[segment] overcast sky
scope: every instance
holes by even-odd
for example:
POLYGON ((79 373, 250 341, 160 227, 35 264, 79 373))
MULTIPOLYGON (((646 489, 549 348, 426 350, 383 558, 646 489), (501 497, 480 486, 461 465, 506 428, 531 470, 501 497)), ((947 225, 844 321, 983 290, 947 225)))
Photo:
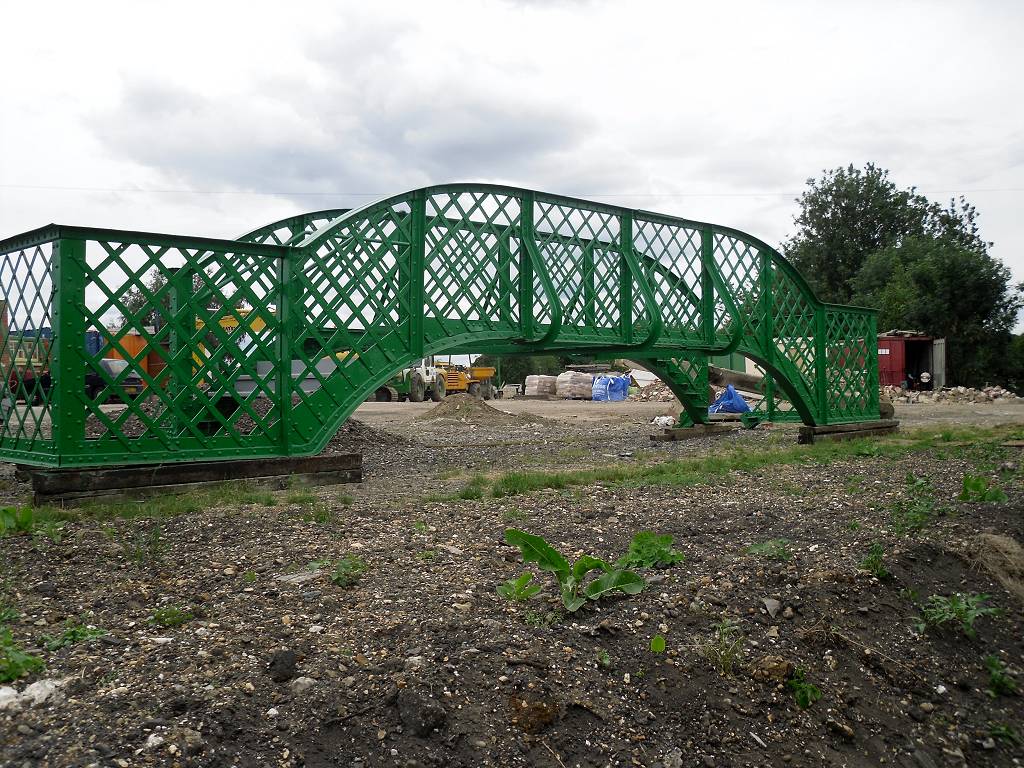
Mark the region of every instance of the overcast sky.
POLYGON ((303 210, 350 206, 430 183, 490 181, 597 199, 730 225, 777 244, 793 230, 794 196, 823 169, 872 161, 888 169, 899 185, 915 185, 936 200, 963 192, 981 212, 982 235, 1024 281, 1024 46, 1024 4, 1016 2, 720 2, 390 2, 384 3, 136 2, 5 3, 2 11, 0 155, 0 238, 53 222, 228 237, 303 210))

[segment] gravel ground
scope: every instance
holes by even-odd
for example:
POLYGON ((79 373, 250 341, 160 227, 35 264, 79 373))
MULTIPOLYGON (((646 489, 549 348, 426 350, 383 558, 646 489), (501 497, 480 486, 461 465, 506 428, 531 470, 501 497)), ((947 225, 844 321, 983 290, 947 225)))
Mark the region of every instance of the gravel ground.
MULTIPOLYGON (((50 700, 0 710, 0 766, 594 766, 1009 766, 1023 763, 1024 697, 990 694, 989 656, 1024 690, 1024 608, 1000 580, 978 563, 978 533, 1024 540, 1018 449, 956 435, 898 456, 869 447, 832 463, 735 464, 736 448, 753 457, 794 443, 792 428, 766 428, 677 443, 651 443, 648 420, 668 409, 661 403, 608 404, 514 401, 497 403, 509 416, 453 411, 432 418, 429 404, 365 404, 335 440, 336 447, 363 450, 366 479, 361 485, 226 497, 209 508, 157 519, 145 514, 71 519, 58 534, 0 538, 0 588, 14 642, 45 660, 46 669, 12 683, 17 692, 40 680, 61 681, 50 700), (606 598, 565 614, 546 573, 543 592, 523 604, 501 599, 494 588, 527 569, 501 534, 509 525, 542 535, 567 556, 618 557, 640 529, 670 534, 685 559, 671 567, 641 571, 649 585, 639 595, 606 598), (611 466, 635 474, 666 461, 702 457, 733 462, 738 469, 700 484, 598 483, 497 498, 455 499, 474 479, 511 470, 559 471, 611 466), (917 631, 914 619, 928 595, 985 594, 1001 615, 978 617, 974 639, 952 626, 917 631), (935 517, 917 533, 897 533, 893 506, 927 496, 935 517), (1003 503, 958 501, 964 474, 983 475, 1009 495, 1003 503), (101 628, 106 634, 50 650, 46 641, 72 626, 101 628), (805 709, 798 706, 791 681, 802 676, 822 697, 805 709), (858 566, 876 543, 888 576, 881 579, 858 566), (331 580, 341 558, 366 564, 364 572, 331 580), (778 538, 788 542, 772 556, 747 549, 778 538), (663 653, 650 650, 655 635, 666 638, 663 653)), ((1024 423, 1024 407, 995 404, 947 408, 949 424, 1024 423)), ((906 406, 896 416, 940 424, 942 406, 906 406)), ((8 479, 11 502, 25 491, 8 479)))

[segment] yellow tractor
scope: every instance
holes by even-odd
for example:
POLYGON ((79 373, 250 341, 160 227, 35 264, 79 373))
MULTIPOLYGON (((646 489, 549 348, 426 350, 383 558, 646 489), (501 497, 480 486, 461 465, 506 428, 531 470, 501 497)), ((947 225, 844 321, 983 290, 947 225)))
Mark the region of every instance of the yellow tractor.
POLYGON ((445 378, 446 394, 465 393, 488 400, 499 396, 492 381, 497 371, 494 367, 484 366, 465 366, 437 361, 436 365, 445 378))

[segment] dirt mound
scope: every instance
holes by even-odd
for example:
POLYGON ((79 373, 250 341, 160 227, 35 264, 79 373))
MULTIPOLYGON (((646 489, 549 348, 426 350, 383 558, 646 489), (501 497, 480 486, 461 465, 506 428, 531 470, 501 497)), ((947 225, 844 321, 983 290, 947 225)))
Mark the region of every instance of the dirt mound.
POLYGON ((1024 547, 1009 535, 981 534, 974 539, 970 554, 973 560, 983 567, 1002 584, 1012 594, 1024 604, 1024 547))
POLYGON ((344 422, 325 448, 323 453, 345 452, 383 446, 397 446, 408 444, 408 440, 403 437, 382 429, 370 426, 360 421, 350 418, 344 422))
POLYGON ((462 423, 499 425, 521 422, 525 419, 492 407, 481 399, 462 393, 448 396, 427 412, 417 417, 415 421, 437 421, 442 420, 457 421, 462 423))

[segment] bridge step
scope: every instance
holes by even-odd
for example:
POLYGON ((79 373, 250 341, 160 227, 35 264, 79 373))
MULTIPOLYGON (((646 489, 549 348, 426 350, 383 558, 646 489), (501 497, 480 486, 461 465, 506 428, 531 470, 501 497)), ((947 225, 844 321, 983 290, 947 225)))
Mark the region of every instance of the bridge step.
POLYGON ((877 420, 832 425, 810 426, 803 426, 799 427, 798 444, 809 444, 824 440, 846 440, 878 436, 893 433, 898 430, 899 420, 893 419, 881 419, 877 420))
POLYGON ((362 454, 356 453, 310 457, 295 457, 122 466, 105 468, 69 469, 44 469, 20 465, 16 470, 18 479, 32 481, 34 505, 55 504, 73 506, 92 500, 112 501, 143 498, 170 493, 177 494, 240 481, 257 486, 281 489, 293 485, 320 486, 362 481, 362 454))

